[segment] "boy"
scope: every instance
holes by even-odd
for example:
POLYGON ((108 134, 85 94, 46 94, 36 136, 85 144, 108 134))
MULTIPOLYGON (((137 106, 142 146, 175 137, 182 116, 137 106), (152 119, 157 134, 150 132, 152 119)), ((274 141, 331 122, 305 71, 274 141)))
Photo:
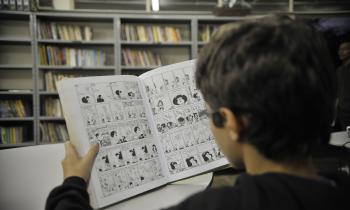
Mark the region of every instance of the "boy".
MULTIPOLYGON (((210 113, 210 126, 218 144, 232 165, 244 163, 247 173, 240 176, 235 186, 204 191, 169 209, 233 209, 238 210, 273 209, 319 209, 347 209, 350 184, 348 177, 337 175, 324 176, 317 174, 311 163, 310 153, 314 148, 328 143, 334 111, 335 97, 335 76, 326 45, 321 36, 314 29, 285 17, 270 17, 255 21, 242 23, 239 27, 235 25, 228 25, 220 29, 212 38, 209 44, 204 47, 197 62, 196 82, 203 95, 210 113)), ((67 155, 63 162, 65 182, 52 191, 47 202, 47 209, 67 209, 71 207, 78 209, 89 209, 89 199, 85 188, 98 147, 93 147, 85 157, 79 158, 71 144, 66 144, 67 155)))

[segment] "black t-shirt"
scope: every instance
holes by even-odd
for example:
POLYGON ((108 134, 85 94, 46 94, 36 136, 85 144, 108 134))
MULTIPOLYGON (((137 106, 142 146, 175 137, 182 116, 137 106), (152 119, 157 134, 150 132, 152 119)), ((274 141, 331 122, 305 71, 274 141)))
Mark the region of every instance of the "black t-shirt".
MULTIPOLYGON (((313 180, 284 174, 274 173, 267 173, 260 175, 254 175, 242 174, 238 179, 234 187, 228 187, 216 189, 209 189, 190 197, 178 205, 169 208, 169 210, 225 210, 260 210, 264 209, 271 210, 329 210, 343 210, 350 208, 349 199, 350 201, 350 177, 345 175, 337 175, 325 176, 324 180, 313 180)), ((91 209, 86 191, 86 184, 82 179, 75 177, 71 177, 66 179, 62 185, 54 189, 50 194, 47 200, 46 207, 47 210, 80 209, 91 209)))
POLYGON ((350 112, 350 61, 348 62, 337 69, 337 86, 338 92, 339 108, 344 111, 350 112))

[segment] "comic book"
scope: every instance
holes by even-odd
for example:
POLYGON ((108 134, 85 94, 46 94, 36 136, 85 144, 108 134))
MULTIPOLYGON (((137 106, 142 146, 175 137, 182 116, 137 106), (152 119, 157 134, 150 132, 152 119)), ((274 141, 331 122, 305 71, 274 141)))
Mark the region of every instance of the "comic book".
POLYGON ((91 200, 93 208, 100 208, 174 181, 205 172, 224 165, 228 163, 219 149, 209 128, 208 120, 202 95, 196 87, 194 81, 195 61, 191 60, 158 68, 147 72, 139 76, 123 75, 105 76, 64 79, 58 83, 58 89, 71 142, 75 145, 80 154, 85 154, 92 143, 100 143, 100 150, 94 164, 89 186, 91 200))

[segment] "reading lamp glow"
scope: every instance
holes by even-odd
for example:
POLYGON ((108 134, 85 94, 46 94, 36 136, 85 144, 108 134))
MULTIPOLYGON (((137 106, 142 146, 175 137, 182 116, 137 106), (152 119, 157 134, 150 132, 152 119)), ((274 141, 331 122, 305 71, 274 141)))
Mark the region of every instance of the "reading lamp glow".
POLYGON ((159 0, 152 0, 152 10, 155 11, 159 11, 159 0))

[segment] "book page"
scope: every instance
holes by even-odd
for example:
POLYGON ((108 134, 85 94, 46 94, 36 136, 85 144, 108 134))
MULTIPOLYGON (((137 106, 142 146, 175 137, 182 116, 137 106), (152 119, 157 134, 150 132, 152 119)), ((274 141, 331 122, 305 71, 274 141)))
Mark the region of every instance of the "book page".
POLYGON ((191 60, 155 69, 140 76, 143 82, 148 99, 152 112, 154 122, 155 122, 157 135, 162 145, 162 150, 170 176, 170 180, 174 181, 201 173, 228 163, 216 144, 209 127, 209 120, 206 114, 204 101, 200 91, 196 88, 194 75, 195 67, 195 61, 191 60))
POLYGON ((66 121, 71 140, 78 150, 80 154, 85 154, 92 143, 100 143, 100 150, 93 167, 90 185, 92 189, 92 200, 96 201, 95 207, 100 207, 108 205, 164 184, 168 181, 164 170, 162 169, 158 153, 159 143, 155 141, 149 121, 149 114, 147 115, 144 104, 143 95, 139 87, 139 79, 134 76, 102 76, 98 77, 92 77, 78 78, 62 80, 58 85, 58 89, 63 108, 66 121))

